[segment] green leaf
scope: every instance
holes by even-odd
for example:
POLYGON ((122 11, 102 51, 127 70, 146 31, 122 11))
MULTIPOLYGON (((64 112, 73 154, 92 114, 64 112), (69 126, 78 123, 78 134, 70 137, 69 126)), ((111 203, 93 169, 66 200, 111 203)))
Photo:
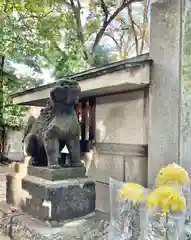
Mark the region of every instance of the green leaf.
POLYGON ((87 22, 86 26, 86 30, 87 38, 91 37, 91 35, 95 33, 99 30, 101 23, 99 18, 98 18, 91 20, 87 22))

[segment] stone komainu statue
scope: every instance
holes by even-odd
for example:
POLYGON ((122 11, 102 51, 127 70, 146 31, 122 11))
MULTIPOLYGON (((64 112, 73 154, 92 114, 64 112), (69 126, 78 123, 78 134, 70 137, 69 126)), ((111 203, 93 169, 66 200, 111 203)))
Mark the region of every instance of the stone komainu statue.
POLYGON ((38 118, 31 117, 29 118, 27 127, 25 131, 23 140, 26 153, 32 158, 32 164, 36 166, 47 166, 51 168, 55 168, 60 166, 60 152, 65 145, 67 146, 69 152, 71 163, 71 167, 79 167, 83 166, 80 160, 80 154, 79 131, 79 125, 75 109, 75 105, 78 101, 80 92, 81 90, 79 86, 76 82, 64 81, 61 85, 54 88, 50 93, 50 98, 47 103, 44 109, 42 109, 38 118))

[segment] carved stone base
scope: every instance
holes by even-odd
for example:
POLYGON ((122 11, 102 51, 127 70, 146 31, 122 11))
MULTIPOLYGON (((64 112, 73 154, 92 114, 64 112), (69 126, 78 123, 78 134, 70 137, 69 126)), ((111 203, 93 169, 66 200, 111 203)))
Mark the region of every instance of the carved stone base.
POLYGON ((83 177, 85 174, 84 169, 80 168, 70 169, 51 169, 34 167, 30 166, 28 169, 28 174, 22 181, 22 188, 28 192, 30 196, 26 200, 26 202, 22 209, 22 210, 30 215, 35 218, 41 220, 52 220, 57 221, 70 219, 83 216, 95 210, 95 196, 94 183, 87 178, 83 177))

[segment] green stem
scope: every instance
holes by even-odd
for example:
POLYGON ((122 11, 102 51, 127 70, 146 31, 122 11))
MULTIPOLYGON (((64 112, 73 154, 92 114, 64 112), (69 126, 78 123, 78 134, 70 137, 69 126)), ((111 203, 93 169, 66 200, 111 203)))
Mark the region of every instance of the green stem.
POLYGON ((168 213, 166 213, 165 222, 165 240, 169 240, 168 235, 168 226, 167 228, 168 220, 168 213))

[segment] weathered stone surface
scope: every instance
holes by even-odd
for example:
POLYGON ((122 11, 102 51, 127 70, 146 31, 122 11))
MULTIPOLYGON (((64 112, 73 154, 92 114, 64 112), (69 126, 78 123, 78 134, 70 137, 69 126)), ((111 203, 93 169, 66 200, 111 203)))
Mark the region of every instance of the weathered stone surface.
POLYGON ((45 206, 43 206, 43 200, 35 197, 30 198, 32 199, 26 199, 25 205, 23 205, 22 210, 32 216, 38 216, 37 218, 40 220, 44 221, 45 220, 49 220, 49 208, 45 206))
POLYGON ((31 198, 27 200, 22 210, 30 214, 35 218, 42 220, 64 220, 83 216, 95 210, 95 191, 92 187, 95 183, 86 178, 62 180, 60 181, 50 181, 39 178, 33 176, 27 175, 22 181, 22 187, 30 194, 31 198))
POLYGON ((108 184, 100 183, 101 182, 96 182, 96 210, 98 210, 105 213, 109 213, 110 211, 110 201, 109 186, 108 184))
POLYGON ((83 165, 80 160, 80 145, 79 140, 80 136, 79 129, 79 124, 75 109, 75 105, 78 101, 81 90, 77 82, 71 81, 63 81, 60 85, 52 89, 50 93, 50 97, 45 107, 41 111, 39 116, 37 119, 32 116, 29 118, 27 126, 25 130, 23 142, 25 147, 25 151, 28 155, 32 157, 32 164, 36 166, 47 166, 51 168, 57 167, 60 165, 64 165, 76 167, 79 167, 83 165), (66 159, 61 157, 60 152, 66 144, 69 152, 69 156, 70 162, 66 162, 66 159))
POLYGON ((147 140, 145 132, 145 125, 144 104, 145 106, 144 99, 144 91, 138 91, 134 92, 129 92, 106 96, 97 97, 96 100, 96 142, 105 143, 131 144, 147 144, 147 140))
POLYGON ((29 166, 28 169, 28 174, 33 176, 41 178, 42 177, 47 180, 52 181, 62 180, 67 179, 72 179, 76 178, 85 177, 86 170, 85 167, 71 168, 70 168, 50 169, 45 167, 37 167, 29 166))
POLYGON ((10 167, 9 172, 6 176, 6 200, 8 204, 11 204, 17 207, 21 207, 24 203, 28 195, 26 191, 22 189, 22 179, 26 176, 27 172, 27 164, 23 163, 13 163, 10 167))
POLYGON ((60 225, 60 227, 53 228, 50 223, 46 223, 41 221, 36 220, 25 214, 19 212, 12 214, 8 213, 9 211, 8 205, 4 204, 5 203, 0 202, 0 216, 3 216, 3 218, 0 218, 0 233, 1 233, 11 236, 15 240, 64 240, 77 240, 75 239, 92 240, 96 239, 99 240, 107 240, 108 238, 109 216, 105 214, 98 212, 93 213, 86 216, 82 218, 75 219, 71 221, 63 222, 60 225), (12 219, 12 221, 9 220, 12 219), (12 224, 9 223, 12 222, 12 224))

